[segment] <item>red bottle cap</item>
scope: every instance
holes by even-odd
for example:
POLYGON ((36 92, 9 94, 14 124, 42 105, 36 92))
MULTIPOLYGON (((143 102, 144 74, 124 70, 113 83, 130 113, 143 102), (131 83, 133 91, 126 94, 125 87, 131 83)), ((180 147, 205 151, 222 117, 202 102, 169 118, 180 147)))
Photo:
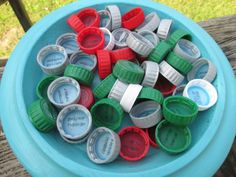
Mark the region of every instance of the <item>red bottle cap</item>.
POLYGON ((142 129, 132 126, 122 129, 119 133, 119 134, 121 141, 121 147, 120 156, 124 159, 130 161, 136 161, 141 159, 144 158, 148 151, 150 146, 148 137, 145 132, 142 129))
POLYGON ((144 21, 145 19, 145 15, 143 10, 141 9, 143 8, 138 7, 133 9, 132 9, 126 13, 122 16, 122 26, 125 28, 132 30, 136 28, 141 25, 144 21))
POLYGON ((174 91, 176 87, 176 86, 171 83, 165 78, 161 75, 159 75, 157 82, 155 86, 155 88, 162 92, 162 93, 164 96, 168 96, 172 94, 174 91))
POLYGON ((110 52, 111 58, 112 63, 115 63, 120 60, 132 60, 136 58, 136 54, 129 48, 127 47, 125 48, 117 49, 110 52))
POLYGON ((84 86, 80 85, 81 92, 80 99, 78 103, 79 104, 80 104, 89 109, 91 109, 89 108, 93 105, 94 101, 94 98, 93 93, 91 89, 91 88, 84 86))
POLYGON ((155 126, 145 129, 145 131, 148 137, 149 137, 149 141, 150 143, 153 147, 157 148, 158 146, 156 142, 155 137, 156 126, 155 126))
POLYGON ((89 54, 95 54, 97 50, 104 48, 105 40, 104 33, 98 28, 93 27, 89 27, 84 29, 78 34, 77 39, 77 41, 79 45, 81 50, 86 53, 89 54))
POLYGON ((100 23, 100 17, 96 10, 92 8, 86 8, 80 11, 76 14, 71 15, 67 20, 68 25, 76 32, 78 33, 84 29, 84 28, 89 27, 99 27, 100 23))
POLYGON ((98 68, 98 74, 101 79, 103 79, 109 75, 110 73, 111 75, 111 60, 109 51, 105 50, 98 50, 97 52, 98 68))
POLYGON ((137 58, 140 63, 142 63, 148 59, 147 57, 142 56, 138 55, 137 58))

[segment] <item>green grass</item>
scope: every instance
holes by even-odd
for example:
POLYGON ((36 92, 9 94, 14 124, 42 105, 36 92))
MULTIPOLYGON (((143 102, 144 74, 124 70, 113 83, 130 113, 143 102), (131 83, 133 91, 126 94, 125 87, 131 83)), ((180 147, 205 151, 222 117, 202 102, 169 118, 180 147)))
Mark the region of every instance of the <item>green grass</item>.
MULTIPOLYGON (((206 20, 212 18, 224 16, 232 14, 236 14, 236 0, 157 0, 154 1, 160 2, 174 8, 196 21, 201 21, 206 20)), ((11 52, 14 48, 18 41, 24 33, 18 21, 10 7, 8 3, 0 6, 0 58, 10 55, 11 52)), ((22 0, 25 4, 27 12, 28 12, 31 19, 34 23, 52 11, 62 6, 71 2, 75 1, 77 0, 22 0)))

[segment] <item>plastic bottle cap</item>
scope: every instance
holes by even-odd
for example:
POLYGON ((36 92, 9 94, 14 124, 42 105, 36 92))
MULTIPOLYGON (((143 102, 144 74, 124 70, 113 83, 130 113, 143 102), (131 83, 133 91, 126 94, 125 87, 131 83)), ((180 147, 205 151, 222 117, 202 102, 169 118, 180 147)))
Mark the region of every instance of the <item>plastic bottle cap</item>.
POLYGON ((114 99, 115 100, 119 102, 120 102, 120 101, 126 90, 128 86, 129 85, 123 82, 118 79, 117 79, 110 91, 108 95, 108 98, 114 99))
POLYGON ((120 80, 127 83, 131 83, 136 84, 141 83, 141 82, 143 79, 144 75, 144 71, 141 67, 134 63, 130 61, 124 60, 119 60, 115 65, 113 69, 113 74, 120 80))
POLYGON ((79 51, 75 53, 70 56, 70 61, 69 59, 70 64, 73 64, 81 67, 86 69, 90 71, 94 71, 96 67, 97 63, 97 59, 96 55, 89 55, 84 53, 80 51, 79 51))
POLYGON ((47 93, 48 88, 52 81, 53 81, 59 77, 56 76, 50 76, 43 78, 38 84, 36 88, 36 93, 38 97, 42 99, 43 98, 47 100, 48 100, 47 93))
POLYGON ((43 132, 48 132, 52 130, 56 125, 57 112, 52 105, 48 103, 45 99, 39 99, 31 104, 27 110, 30 120, 35 127, 36 128, 40 131, 43 132))
POLYGON ((152 126, 154 127, 147 128, 145 131, 147 135, 149 138, 150 145, 154 147, 155 148, 157 148, 158 147, 156 141, 155 136, 156 126, 152 126))
POLYGON ((78 45, 76 40, 77 36, 76 34, 72 33, 66 33, 58 37, 56 41, 56 45, 60 45, 60 46, 64 47, 68 55, 70 55, 80 50, 80 49, 78 45))
POLYGON ((107 5, 105 9, 109 11, 111 15, 112 25, 111 29, 112 31, 116 29, 121 27, 121 13, 119 7, 115 5, 107 5))
POLYGON ((99 28, 103 31, 105 38, 105 43, 104 50, 113 50, 113 49, 115 45, 115 41, 114 37, 110 31, 106 28, 99 28))
POLYGON ((191 36, 190 33, 184 30, 180 29, 176 30, 169 36, 169 37, 167 41, 172 47, 173 48, 174 48, 178 41, 183 38, 186 39, 191 40, 191 36))
POLYGON ((171 28, 172 22, 172 20, 170 19, 162 19, 160 22, 157 33, 157 36, 161 39, 165 40, 167 39, 171 28))
POLYGON ((192 63, 193 62, 197 59, 200 58, 201 54, 200 50, 198 48, 195 44, 188 40, 184 39, 180 39, 176 45, 174 49, 174 52, 178 55, 190 62, 192 63))
POLYGON ((118 157, 120 150, 121 145, 119 136, 116 133, 109 129, 104 127, 100 127, 96 129, 95 129, 89 137, 87 143, 87 152, 89 159, 93 162, 98 164, 102 164, 109 163, 113 161, 118 157))
POLYGON ((98 10, 99 17, 100 15, 100 27, 105 28, 109 30, 111 30, 112 26, 112 21, 110 12, 106 10, 100 10, 99 12, 98 10))
POLYGON ((174 92, 171 94, 174 96, 183 96, 183 92, 186 86, 186 84, 182 84, 184 85, 179 85, 179 86, 175 88, 174 92))
POLYGON ((75 32, 80 33, 81 31, 87 27, 99 27, 100 23, 100 17, 96 10, 92 8, 85 8, 81 10, 76 14, 74 14, 67 19, 67 22, 68 24, 75 32))
POLYGON ((150 87, 143 87, 137 99, 138 101, 143 100, 141 101, 146 100, 151 100, 156 102, 157 103, 162 104, 164 99, 163 95, 162 94, 159 90, 154 89, 150 87))
POLYGON ((116 101, 108 98, 105 98, 100 100, 93 105, 91 109, 92 119, 93 117, 93 122, 97 127, 102 126, 115 130, 119 128, 121 124, 123 119, 124 113, 120 104, 116 101))
POLYGON ((89 133, 84 137, 83 138, 74 140, 75 139, 70 139, 61 135, 61 138, 68 143, 73 144, 81 144, 85 142, 88 138, 90 134, 92 129, 91 129, 89 133))
POLYGON ((68 105, 79 102, 80 96, 80 87, 79 83, 75 80, 71 78, 67 77, 61 77, 55 80, 49 85, 47 93, 49 100, 52 103, 57 107, 60 108, 62 108, 68 105))
POLYGON ((68 64, 65 70, 64 75, 64 76, 71 77, 79 81, 79 83, 86 85, 90 85, 92 82, 94 77, 94 73, 91 71, 89 71, 89 70, 79 66, 73 64, 69 64, 69 66, 68 64))
POLYGON ((80 100, 79 100, 78 104, 80 104, 87 108, 87 109, 91 109, 89 108, 93 105, 94 101, 94 98, 93 93, 91 89, 91 88, 84 86, 80 86, 81 92, 80 100))
POLYGON ((87 108, 84 107, 84 106, 76 104, 72 104, 67 106, 61 110, 57 117, 57 128, 61 136, 62 136, 71 140, 79 140, 85 137, 90 131, 92 127, 92 118, 90 113, 87 108))
POLYGON ((205 80, 201 79, 193 79, 195 80, 191 80, 186 86, 184 90, 183 95, 184 96, 191 99, 192 100, 197 103, 199 112, 200 111, 203 111, 208 109, 213 106, 217 102, 218 96, 216 88, 209 82, 205 80))
POLYGON ((203 79, 209 81, 207 82, 211 82, 215 79, 217 72, 215 65, 210 61, 206 59, 200 58, 202 59, 199 59, 194 62, 193 63, 193 69, 188 73, 187 77, 188 81, 195 79, 203 79))
POLYGON ((131 32, 127 38, 126 42, 129 48, 130 48, 134 51, 142 56, 146 57, 147 56, 150 54, 153 49, 154 48, 152 43, 148 40, 139 34, 134 32, 132 32, 132 34, 131 32))
POLYGON ((144 61, 141 66, 144 70, 145 71, 145 75, 144 77, 141 85, 150 87, 154 87, 157 81, 159 74, 159 65, 157 63, 150 61, 144 61))
POLYGON ((112 88, 115 82, 116 82, 116 78, 112 75, 114 74, 111 74, 108 76, 103 80, 94 88, 93 92, 95 97, 99 99, 105 98, 108 94, 112 88))
POLYGON ((171 66, 165 61, 162 61, 159 66, 160 70, 160 72, 162 75, 163 76, 168 80, 174 85, 179 86, 177 85, 181 84, 184 79, 184 76, 182 75, 171 66))
POLYGON ((134 125, 140 128, 148 128, 152 127, 158 123, 161 119, 162 117, 162 113, 160 104, 159 104, 154 101, 144 101, 146 102, 142 102, 134 106, 131 110, 129 114, 134 125))
POLYGON ((155 88, 161 91, 161 92, 164 96, 168 96, 172 94, 176 87, 176 86, 171 83, 165 78, 161 75, 159 75, 158 80, 155 86, 155 88))
POLYGON ((148 60, 153 61, 157 63, 160 63, 167 55, 171 50, 171 48, 172 48, 170 44, 165 41, 161 41, 161 42, 157 44, 155 48, 153 49, 148 57, 148 60))
POLYGON ((65 49, 62 47, 58 45, 48 45, 41 49, 37 55, 37 61, 44 73, 48 74, 49 75, 59 75, 63 73, 65 68, 68 63, 68 57, 65 49))
POLYGON ((136 31, 141 32, 139 31, 147 30, 154 31, 158 28, 160 23, 160 19, 158 15, 154 12, 152 12, 148 14, 145 18, 144 22, 137 28, 136 27, 136 31))
POLYGON ((110 74, 111 74, 112 67, 111 64, 111 60, 109 51, 105 50, 99 50, 97 51, 98 67, 98 74, 101 79, 107 78, 106 77, 110 74))
POLYGON ((98 28, 92 27, 88 27, 83 30, 78 34, 77 41, 79 44, 81 50, 88 54, 95 54, 99 49, 103 49, 105 44, 105 37, 103 32, 98 28))
POLYGON ((144 21, 145 19, 145 15, 143 10, 141 9, 143 8, 138 7, 136 8, 134 8, 127 12, 122 16, 122 27, 126 28, 130 30, 132 30, 136 28, 141 25, 144 21))
POLYGON ((124 159, 130 161, 137 161, 145 157, 150 147, 149 140, 146 134, 142 129, 133 126, 131 127, 127 127, 121 130, 119 133, 120 138, 121 142, 121 147, 120 156, 124 159))
POLYGON ((188 61, 177 55, 174 52, 170 52, 169 55, 168 55, 166 60, 169 65, 170 63, 170 65, 181 73, 185 75, 189 73, 193 67, 192 64, 188 61))
POLYGON ((127 88, 120 101, 120 104, 124 110, 124 111, 129 113, 133 106, 142 88, 142 86, 137 84, 129 84, 127 88))
POLYGON ((190 146, 191 142, 191 133, 188 127, 179 127, 167 122, 168 121, 164 120, 157 125, 156 130, 155 137, 156 135, 156 141, 159 147, 163 150, 167 152, 167 153, 174 154, 180 153, 184 151, 190 146))
POLYGON ((110 52, 112 63, 115 63, 120 60, 134 60, 136 57, 136 55, 130 48, 126 47, 125 48, 117 49, 110 52))
POLYGON ((132 31, 127 30, 129 29, 121 28, 119 28, 113 31, 112 32, 113 37, 114 35, 115 43, 116 47, 119 48, 127 47, 127 46, 126 42, 127 38, 131 32, 132 31))
POLYGON ((182 96, 170 96, 165 99, 162 106, 163 106, 163 115, 167 121, 168 121, 173 124, 180 126, 186 126, 192 123, 196 118, 198 113, 198 109, 197 104, 190 99, 182 96))
POLYGON ((155 47, 160 41, 156 34, 154 32, 147 30, 143 30, 137 33, 139 34, 148 40, 153 44, 153 47, 155 47))

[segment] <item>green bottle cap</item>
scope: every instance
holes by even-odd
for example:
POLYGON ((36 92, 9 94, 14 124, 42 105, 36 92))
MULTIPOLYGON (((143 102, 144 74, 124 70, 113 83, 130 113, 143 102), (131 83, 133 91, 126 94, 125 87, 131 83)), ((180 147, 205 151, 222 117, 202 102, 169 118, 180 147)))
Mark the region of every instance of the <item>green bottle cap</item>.
POLYGON ((93 119, 93 123, 98 127, 104 126, 113 130, 115 130, 119 128, 122 122, 123 116, 124 118, 124 113, 122 108, 118 102, 112 99, 106 98, 104 98, 94 104, 91 109, 91 114, 93 119))
POLYGON ((38 83, 38 84, 36 88, 36 92, 37 96, 41 99, 47 99, 48 101, 47 90, 48 88, 52 81, 53 81, 59 77, 57 76, 49 76, 44 78, 38 83))
POLYGON ((116 78, 112 75, 114 74, 111 74, 108 76, 97 85, 93 91, 95 97, 99 99, 105 98, 109 93, 113 86, 116 81, 116 78))
POLYGON ((153 61, 159 63, 163 60, 166 55, 170 52, 172 48, 170 44, 164 41, 163 41, 159 43, 152 51, 148 57, 148 60, 153 61))
POLYGON ((165 120, 163 120, 157 125, 155 135, 156 141, 159 147, 163 150, 171 154, 175 154, 180 153, 184 151, 190 146, 191 142, 191 133, 188 127, 182 127, 176 126, 172 124, 165 120))
POLYGON ((163 105, 163 115, 167 121, 168 121, 173 124, 180 126, 186 126, 193 122, 197 116, 198 112, 198 107, 196 103, 188 98, 181 96, 171 96, 165 99, 164 100, 162 107, 163 105))
POLYGON ((119 60, 115 65, 113 69, 113 74, 120 80, 127 83, 137 84, 141 83, 144 76, 144 71, 141 67, 134 63, 126 60, 119 60))
POLYGON ((71 77, 79 81, 79 83, 86 85, 90 85, 92 82, 94 77, 94 73, 91 71, 89 71, 89 70, 73 64, 69 64, 69 66, 68 64, 65 70, 64 75, 64 76, 71 77))
POLYGON ((179 40, 183 38, 190 40, 191 40, 191 35, 186 31, 181 29, 177 29, 179 30, 174 31, 167 40, 167 42, 171 45, 172 49, 173 49, 179 40))
POLYGON ((33 124, 39 131, 44 132, 48 132, 53 129, 56 125, 57 112, 55 108, 48 102, 44 99, 40 99, 32 103, 28 109, 28 115, 30 119, 33 124))
POLYGON ((191 63, 188 61, 177 55, 173 52, 170 52, 167 58, 167 63, 168 63, 177 70, 181 73, 186 75, 187 74, 190 72, 193 67, 191 63))
POLYGON ((138 97, 138 100, 143 99, 152 100, 160 104, 162 104, 164 99, 163 95, 162 94, 159 90, 154 89, 150 87, 143 87, 138 97))

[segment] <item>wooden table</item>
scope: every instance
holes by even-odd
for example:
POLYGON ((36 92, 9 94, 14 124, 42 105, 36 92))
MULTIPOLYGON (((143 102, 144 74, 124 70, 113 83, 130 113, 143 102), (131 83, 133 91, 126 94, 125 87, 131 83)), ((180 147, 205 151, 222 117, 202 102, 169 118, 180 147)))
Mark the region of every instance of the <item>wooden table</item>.
MULTIPOLYGON (((216 40, 216 42, 220 45, 230 62, 236 74, 236 15, 234 15, 225 17, 213 19, 203 22, 198 23, 216 40)), ((0 132, 0 177, 24 177, 29 175, 25 170, 20 164, 12 152, 5 138, 4 133, 0 132)), ((223 177, 221 176, 230 177, 236 177, 236 139, 232 148, 232 149, 224 163, 214 177, 223 177)), ((0 78, 2 69, 0 64, 0 78)))

